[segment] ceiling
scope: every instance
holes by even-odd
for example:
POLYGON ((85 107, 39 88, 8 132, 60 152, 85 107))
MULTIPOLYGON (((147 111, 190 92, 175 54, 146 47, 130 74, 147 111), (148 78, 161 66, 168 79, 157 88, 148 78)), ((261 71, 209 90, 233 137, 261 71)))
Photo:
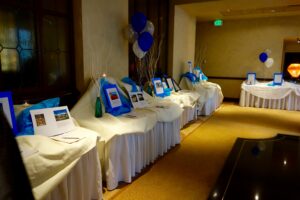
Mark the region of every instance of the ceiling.
POLYGON ((188 3, 177 5, 193 16, 195 16, 198 21, 209 21, 217 19, 234 19, 257 18, 263 17, 284 16, 289 16, 300 15, 300 0, 208 0, 199 2, 195 2, 195 0, 193 0, 193 3, 188 3))

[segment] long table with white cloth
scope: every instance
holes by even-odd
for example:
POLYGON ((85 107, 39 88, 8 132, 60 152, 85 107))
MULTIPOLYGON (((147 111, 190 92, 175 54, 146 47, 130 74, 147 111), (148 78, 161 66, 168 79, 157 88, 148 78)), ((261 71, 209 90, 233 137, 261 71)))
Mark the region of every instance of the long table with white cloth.
POLYGON ((31 183, 33 193, 36 200, 75 200, 98 199, 102 199, 102 192, 101 171, 96 143, 97 139, 97 135, 92 131, 77 126, 76 129, 67 134, 73 137, 83 138, 75 142, 69 143, 63 142, 63 139, 60 140, 58 135, 55 140, 45 136, 40 135, 18 136, 16 139, 19 146, 29 179, 31 183))
POLYGON ((293 83, 285 82, 281 85, 273 85, 272 82, 258 82, 254 85, 247 85, 244 81, 241 86, 240 106, 247 107, 268 108, 272 109, 295 110, 300 110, 300 85, 293 83))
POLYGON ((107 189, 111 190, 115 189, 120 181, 130 183, 133 177, 149 164, 154 162, 157 158, 165 153, 172 147, 180 143, 180 135, 181 117, 183 110, 180 106, 170 101, 157 101, 153 98, 153 102, 149 102, 152 106, 147 107, 140 109, 133 109, 130 113, 122 115, 116 117, 108 113, 104 113, 100 119, 94 116, 95 109, 94 105, 98 92, 98 88, 96 84, 92 83, 86 92, 76 104, 71 111, 72 116, 76 119, 78 123, 82 126, 97 132, 101 139, 98 143, 98 150, 100 162, 102 164, 103 178, 106 182, 107 189))

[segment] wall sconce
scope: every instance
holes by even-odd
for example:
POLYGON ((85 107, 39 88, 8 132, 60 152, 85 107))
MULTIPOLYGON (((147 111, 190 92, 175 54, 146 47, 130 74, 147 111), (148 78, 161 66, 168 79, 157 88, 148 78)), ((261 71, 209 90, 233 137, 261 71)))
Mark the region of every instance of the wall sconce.
POLYGON ((300 44, 300 38, 297 38, 297 44, 300 44))
POLYGON ((293 63, 289 65, 287 69, 287 70, 292 77, 297 79, 300 75, 300 63, 293 63))

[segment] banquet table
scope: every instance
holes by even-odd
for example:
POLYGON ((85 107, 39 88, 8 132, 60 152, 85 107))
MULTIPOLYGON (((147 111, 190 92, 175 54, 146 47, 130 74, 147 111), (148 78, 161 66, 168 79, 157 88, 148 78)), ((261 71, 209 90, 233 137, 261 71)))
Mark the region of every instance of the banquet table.
POLYGON ((300 110, 300 85, 293 83, 289 82, 285 82, 281 85, 273 85, 272 82, 258 82, 253 85, 247 85, 244 81, 241 86, 240 106, 247 107, 268 108, 272 109, 295 110, 300 110))
POLYGON ((95 102, 99 89, 96 83, 92 82, 85 93, 71 110, 71 115, 75 118, 79 125, 94 131, 101 137, 101 141, 98 141, 98 153, 100 162, 102 165, 103 178, 106 182, 106 186, 108 190, 112 190, 118 187, 118 183, 121 181, 129 183, 132 182, 132 178, 144 168, 155 161, 159 156, 163 156, 166 152, 174 146, 180 143, 180 133, 181 117, 183 110, 180 106, 170 101, 157 101, 149 102, 150 105, 144 108, 134 109, 129 113, 117 116, 114 116, 105 112, 101 118, 94 117, 95 109, 95 102))
POLYGON ((71 143, 66 142, 58 136, 55 139, 40 135, 29 135, 19 136, 16 138, 29 179, 31 183, 33 193, 36 200, 75 200, 98 199, 102 199, 102 182, 100 163, 98 159, 98 153, 96 143, 98 139, 97 134, 94 132, 77 126, 75 129, 67 133, 69 137, 82 138, 71 143))
POLYGON ((180 82, 180 88, 185 89, 197 92, 200 96, 198 100, 199 110, 200 108, 198 115, 202 115, 206 116, 210 115, 220 106, 222 102, 224 97, 221 88, 218 84, 206 81, 202 81, 194 83, 193 83, 187 78, 185 77, 184 76, 180 82))

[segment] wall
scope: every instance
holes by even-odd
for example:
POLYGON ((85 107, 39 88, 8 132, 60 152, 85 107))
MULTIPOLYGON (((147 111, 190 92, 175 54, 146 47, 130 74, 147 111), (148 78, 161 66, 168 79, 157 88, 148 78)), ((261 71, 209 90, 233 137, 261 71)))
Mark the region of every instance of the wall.
POLYGON ((176 81, 179 81, 180 75, 183 73, 188 71, 187 61, 190 60, 194 62, 195 49, 196 27, 196 18, 191 16, 187 13, 179 6, 175 6, 174 17, 174 25, 173 48, 173 62, 171 63, 173 68, 171 74, 176 81))
POLYGON ((272 78, 274 72, 281 72, 283 42, 284 38, 300 35, 300 16, 295 17, 278 17, 243 20, 236 20, 226 21, 225 19, 222 27, 214 27, 212 22, 197 22, 196 41, 196 46, 195 57, 201 56, 205 58, 207 62, 203 68, 204 73, 208 76, 217 78, 212 80, 220 84, 223 90, 225 97, 238 98, 240 94, 240 84, 243 80, 229 79, 222 79, 222 77, 232 77, 244 79, 244 78, 249 71, 256 72, 258 78, 272 78), (267 49, 271 50, 270 57, 274 59, 274 65, 270 68, 266 68, 264 64, 260 62, 258 57, 260 53, 267 49), (206 49, 206 53, 203 53, 202 49, 206 49))
MULTIPOLYGON (((87 86, 92 75, 98 76, 104 73, 117 79, 121 78, 128 75, 128 43, 123 34, 123 30, 128 24, 128 1, 120 0, 109 1, 103 0, 81 0, 82 30, 82 50, 83 58, 82 60, 83 68, 77 67, 77 88, 82 92, 87 86)), ((77 45, 77 47, 81 45, 77 45)))

